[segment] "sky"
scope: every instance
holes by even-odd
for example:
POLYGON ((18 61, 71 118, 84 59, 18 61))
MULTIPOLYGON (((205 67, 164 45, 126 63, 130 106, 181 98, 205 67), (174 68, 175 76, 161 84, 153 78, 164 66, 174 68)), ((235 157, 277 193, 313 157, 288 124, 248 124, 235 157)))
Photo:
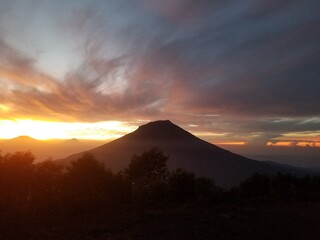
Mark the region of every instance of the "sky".
POLYGON ((0 0, 0 138, 11 138, 20 135, 29 135, 39 139, 52 138, 85 138, 108 139, 120 136, 133 130, 141 124, 160 119, 168 119, 209 142, 260 145, 284 145, 320 147, 320 0, 172 0, 168 1, 144 0, 0 0))

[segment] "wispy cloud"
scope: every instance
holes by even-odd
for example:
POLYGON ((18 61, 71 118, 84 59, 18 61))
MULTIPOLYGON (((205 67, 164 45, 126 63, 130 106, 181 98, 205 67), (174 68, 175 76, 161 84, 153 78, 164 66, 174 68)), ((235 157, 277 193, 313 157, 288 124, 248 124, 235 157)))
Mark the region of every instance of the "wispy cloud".
MULTIPOLYGON (((0 111, 0 118, 18 118, 25 117, 66 121, 102 121, 109 120, 170 118, 182 124, 193 123, 202 125, 206 130, 238 134, 240 138, 251 132, 253 140, 257 134, 263 139, 275 137, 293 131, 313 131, 320 130, 320 123, 305 120, 320 117, 320 87, 319 74, 320 50, 319 37, 320 12, 319 2, 315 0, 299 1, 248 1, 202 1, 184 0, 162 1, 138 1, 134 4, 128 0, 106 2, 84 1, 76 6, 71 1, 51 3, 61 13, 53 15, 45 4, 35 10, 43 19, 45 14, 54 18, 57 29, 49 29, 48 36, 60 37, 75 58, 65 55, 72 67, 59 77, 47 72, 39 63, 42 58, 19 50, 15 43, 8 42, 7 32, 8 26, 0 27, 0 68, 1 104, 9 107, 9 111, 0 111), (287 121, 278 122, 273 119, 292 119, 287 121)), ((1 19, 12 19, 16 11, 0 2, 9 13, 0 10, 1 19)), ((33 30, 43 28, 36 25, 33 30)))

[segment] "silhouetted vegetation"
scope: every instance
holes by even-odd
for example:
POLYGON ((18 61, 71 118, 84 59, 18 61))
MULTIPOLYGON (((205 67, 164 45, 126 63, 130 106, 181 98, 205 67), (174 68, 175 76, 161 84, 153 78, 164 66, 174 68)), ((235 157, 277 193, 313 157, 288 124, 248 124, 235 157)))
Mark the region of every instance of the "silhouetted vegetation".
POLYGON ((259 201, 279 201, 283 202, 302 201, 320 201, 319 195, 320 187, 320 176, 312 176, 298 177, 279 173, 276 175, 270 176, 257 173, 242 182, 239 187, 239 193, 242 198, 259 201))
POLYGON ((59 208, 63 211, 84 211, 103 208, 116 205, 127 205, 131 207, 137 204, 145 206, 172 203, 200 203, 213 204, 251 200, 256 202, 277 201, 287 202, 298 201, 320 201, 320 176, 307 176, 300 178, 295 176, 280 174, 270 176, 257 173, 243 181, 239 186, 228 190, 217 187, 211 179, 196 177, 193 173, 180 169, 169 171, 166 163, 168 159, 159 149, 154 148, 139 155, 133 156, 130 165, 122 172, 116 174, 106 169, 103 164, 95 160, 94 156, 87 153, 64 169, 51 161, 47 161, 34 165, 34 156, 29 152, 18 152, 4 155, 0 155, 0 199, 1 213, 28 212, 36 213, 59 208))
POLYGON ((223 189, 215 185, 212 179, 194 176, 194 173, 181 169, 169 170, 167 166, 168 157, 158 149, 154 148, 139 155, 133 156, 130 164, 123 172, 115 173, 106 169, 103 164, 95 160, 94 156, 86 154, 65 168, 49 160, 35 165, 33 155, 29 152, 18 152, 4 155, 0 154, 0 217, 1 223, 8 221, 15 221, 20 218, 35 219, 44 219, 59 216, 64 219, 73 216, 99 214, 109 215, 115 212, 119 214, 129 211, 143 211, 147 209, 165 209, 188 205, 194 208, 209 209, 219 206, 242 206, 246 204, 265 204, 303 202, 315 202, 320 201, 320 176, 307 176, 300 178, 295 176, 279 174, 272 176, 257 173, 243 181, 240 185, 231 189, 223 189))

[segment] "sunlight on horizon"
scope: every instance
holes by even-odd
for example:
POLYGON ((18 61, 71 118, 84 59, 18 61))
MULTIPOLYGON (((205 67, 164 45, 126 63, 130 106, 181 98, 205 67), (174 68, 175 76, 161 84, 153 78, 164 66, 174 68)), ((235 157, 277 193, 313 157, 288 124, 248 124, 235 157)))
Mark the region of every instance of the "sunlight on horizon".
POLYGON ((267 146, 284 147, 316 147, 320 147, 320 142, 316 141, 279 141, 277 142, 269 142, 266 144, 267 146))
MULTIPOLYGON (((28 136, 40 140, 65 139, 70 139, 74 138, 88 140, 112 140, 123 136, 137 129, 138 125, 127 122, 117 121, 108 121, 88 123, 76 122, 55 122, 27 119, 3 120, 0 120, 0 139, 10 139, 22 136, 28 136)), ((248 145, 248 142, 244 141, 235 141, 224 139, 224 133, 200 132, 202 131, 196 132, 192 131, 190 132, 202 139, 207 140, 217 145, 244 146, 248 145), (216 140, 209 140, 208 137, 215 137, 216 140)), ((297 146, 300 147, 320 147, 320 142, 315 139, 305 139, 301 141, 296 141, 289 139, 291 140, 270 141, 266 143, 266 146, 289 147, 297 146)))
POLYGON ((42 121, 27 119, 19 119, 15 120, 0 120, 0 139, 9 139, 14 138, 20 136, 28 136, 37 139, 41 140, 56 139, 69 139, 74 138, 83 139, 104 140, 117 138, 123 136, 123 135, 135 130, 138 126, 132 126, 120 121, 108 121, 92 123, 82 123, 78 122, 74 123, 58 122, 52 122, 42 121))
POLYGON ((226 142, 216 142, 213 144, 222 145, 234 145, 243 146, 247 144, 247 142, 241 141, 228 141, 226 142))

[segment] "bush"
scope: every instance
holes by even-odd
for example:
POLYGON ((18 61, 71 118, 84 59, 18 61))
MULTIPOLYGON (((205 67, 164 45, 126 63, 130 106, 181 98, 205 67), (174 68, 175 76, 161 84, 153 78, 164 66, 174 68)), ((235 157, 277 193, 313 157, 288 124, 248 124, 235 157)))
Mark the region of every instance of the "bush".
POLYGON ((188 202, 194 200, 196 195, 195 188, 195 177, 194 173, 185 171, 186 170, 181 169, 177 169, 173 171, 172 171, 170 175, 169 182, 169 189, 171 198, 175 201, 183 203, 184 202, 188 202))
POLYGON ((240 185, 240 191, 243 196, 249 198, 253 198, 261 200, 268 198, 270 194, 270 180, 268 175, 264 175, 262 174, 256 173, 242 182, 240 185))
POLYGON ((222 195, 223 193, 222 189, 218 188, 214 183, 214 181, 208 178, 201 177, 203 178, 196 178, 196 193, 197 201, 201 204, 209 205, 207 204, 209 204, 221 202, 222 195))

